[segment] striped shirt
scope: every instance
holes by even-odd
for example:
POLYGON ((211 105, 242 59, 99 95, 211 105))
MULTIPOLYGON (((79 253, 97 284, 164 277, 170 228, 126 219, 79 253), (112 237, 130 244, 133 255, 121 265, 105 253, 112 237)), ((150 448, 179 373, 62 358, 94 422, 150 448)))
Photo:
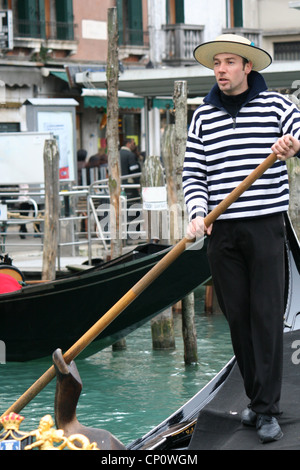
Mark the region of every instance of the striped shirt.
MULTIPOLYGON (((188 213, 190 220, 198 215, 204 216, 215 207, 250 173, 271 153, 271 147, 280 136, 290 134, 300 140, 300 112, 294 104, 281 94, 274 92, 268 91, 263 76, 256 72, 252 72, 249 76, 249 91, 246 102, 242 106, 236 116, 232 117, 223 107, 220 97, 219 89, 216 84, 204 100, 204 104, 195 111, 189 128, 183 172, 183 189, 188 213)), ((280 212, 287 211, 289 202, 289 190, 287 169, 285 162, 277 160, 273 166, 269 169, 222 214, 218 219, 233 219, 262 216, 280 212)))

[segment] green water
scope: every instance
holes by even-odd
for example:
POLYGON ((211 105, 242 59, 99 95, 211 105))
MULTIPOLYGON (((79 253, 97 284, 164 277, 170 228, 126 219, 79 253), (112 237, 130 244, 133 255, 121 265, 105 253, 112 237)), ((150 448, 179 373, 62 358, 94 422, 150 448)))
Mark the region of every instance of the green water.
MULTIPOLYGON (((126 337, 127 350, 115 352, 108 348, 87 359, 77 358, 76 362, 83 384, 83 388, 77 409, 77 415, 80 422, 85 425, 108 430, 117 437, 126 445, 145 434, 179 408, 213 378, 232 356, 232 350, 227 323, 222 315, 218 314, 207 316, 203 313, 203 292, 195 292, 198 357, 198 363, 186 367, 183 357, 183 345, 181 333, 181 314, 174 314, 176 340, 176 349, 171 351, 153 351, 150 324, 147 324, 126 337)), ((46 371, 51 364, 50 359, 29 362, 0 364, 0 392, 1 414, 7 409, 46 371)), ((25 418, 20 430, 30 430, 37 428, 40 418, 46 414, 54 415, 55 379, 19 413, 25 418)))

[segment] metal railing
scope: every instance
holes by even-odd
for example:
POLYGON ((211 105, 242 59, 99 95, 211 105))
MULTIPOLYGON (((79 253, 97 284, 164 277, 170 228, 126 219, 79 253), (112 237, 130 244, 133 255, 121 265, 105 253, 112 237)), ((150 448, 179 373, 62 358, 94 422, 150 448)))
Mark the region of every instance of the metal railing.
MULTIPOLYGON (((122 192, 120 199, 120 230, 118 234, 112 229, 110 219, 111 211, 114 210, 110 202, 107 178, 100 180, 95 180, 88 186, 75 187, 71 190, 59 192, 61 206, 60 210, 58 234, 57 259, 58 270, 61 268, 61 259, 67 251, 68 256, 78 256, 79 249, 83 246, 88 260, 92 265, 93 251, 93 246, 97 245, 107 256, 109 249, 110 242, 113 237, 121 237, 124 246, 131 240, 136 241, 146 239, 141 200, 140 196, 129 198, 124 194, 127 189, 135 189, 140 190, 140 184, 121 184, 122 192), (133 218, 131 214, 133 210, 135 213, 133 218), (137 219, 136 215, 137 211, 139 215, 137 219), (134 219, 135 225, 131 224, 134 219)), ((43 229, 44 221, 44 204, 45 196, 41 188, 30 188, 24 196, 21 190, 14 188, 0 188, 0 204, 6 206, 7 218, 0 221, 0 253, 8 253, 13 257, 15 253, 23 250, 39 252, 42 256, 44 233, 43 229)), ((140 174, 130 175, 138 178, 140 174)), ((124 175, 123 180, 129 177, 124 175)))
POLYGON ((119 34, 119 45, 122 46, 133 47, 138 46, 149 47, 149 31, 144 30, 140 29, 136 29, 124 28, 120 27, 118 32, 119 34))
POLYGON ((129 177, 134 178, 140 178, 140 173, 130 175, 125 175, 121 177, 121 191, 119 211, 119 231, 117 234, 117 229, 112 222, 116 219, 116 213, 111 218, 111 212, 115 210, 110 200, 108 183, 108 179, 96 180, 89 186, 89 192, 87 200, 88 241, 89 253, 88 252, 89 261, 91 258, 91 248, 95 238, 102 243, 104 251, 108 252, 108 243, 113 239, 120 238, 125 245, 128 242, 140 240, 145 240, 147 235, 144 226, 144 222, 141 195, 131 196, 126 195, 126 191, 138 190, 135 192, 140 193, 141 188, 139 183, 133 184, 124 183, 129 177), (93 223, 96 225, 94 230, 93 223))
POLYGON ((14 36, 20 38, 29 38, 61 40, 67 40, 72 41, 76 40, 76 35, 77 25, 72 22, 65 22, 57 21, 59 22, 38 20, 33 21, 14 18, 14 36))

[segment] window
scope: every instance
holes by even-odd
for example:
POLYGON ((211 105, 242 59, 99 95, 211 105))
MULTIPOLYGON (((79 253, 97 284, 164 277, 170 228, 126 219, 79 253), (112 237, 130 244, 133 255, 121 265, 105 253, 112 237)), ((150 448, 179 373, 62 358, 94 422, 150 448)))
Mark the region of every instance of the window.
POLYGON ((73 0, 56 0, 55 3, 56 10, 57 32, 57 39, 68 40, 74 40, 73 19, 73 0))
POLYGON ((274 43, 274 60, 289 60, 293 61, 300 60, 300 41, 293 41, 295 42, 290 42, 274 43))
POLYGON ((16 20, 16 35, 23 37, 33 38, 69 40, 74 40, 73 9, 73 0, 17 0, 17 12, 14 19, 16 20))
POLYGON ((243 0, 226 0, 227 26, 227 28, 242 27, 243 27, 243 0))
POLYGON ((20 132, 20 123, 14 122, 12 123, 0 123, 0 131, 1 133, 16 132, 20 132))
POLYGON ((118 27, 119 29, 119 45, 133 45, 135 46, 140 45, 144 45, 143 30, 142 5, 142 0, 117 0, 118 27))
POLYGON ((166 10, 167 24, 176 24, 183 23, 185 22, 184 15, 184 0, 167 0, 166 5, 166 10))
POLYGON ((45 38, 45 23, 44 0, 18 0, 17 5, 18 15, 18 33, 23 37, 45 38))

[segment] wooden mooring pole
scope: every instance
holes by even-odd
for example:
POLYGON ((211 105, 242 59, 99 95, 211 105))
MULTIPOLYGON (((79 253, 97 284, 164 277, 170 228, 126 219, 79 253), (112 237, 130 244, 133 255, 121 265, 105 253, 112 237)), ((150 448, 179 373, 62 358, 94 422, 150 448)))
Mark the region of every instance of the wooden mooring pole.
POLYGON ((118 76, 119 72, 118 49, 118 32, 117 11, 115 7, 108 9, 108 21, 107 25, 108 31, 108 42, 107 65, 106 77, 107 79, 107 133, 108 176, 109 184, 110 203, 111 207, 110 214, 111 250, 111 258, 116 258, 122 254, 122 242, 120 228, 120 198, 121 194, 120 179, 120 174, 119 151, 118 144, 119 140, 118 127, 119 112, 118 95, 118 76))
MULTIPOLYGON (((118 78, 119 70, 118 47, 118 32, 117 9, 114 7, 108 9, 108 23, 107 21, 108 37, 107 72, 106 71, 107 81, 107 143, 108 165, 109 188, 111 211, 110 209, 111 259, 121 256, 122 252, 120 201, 121 192, 120 177, 119 148, 118 147, 119 140, 118 125, 119 114, 118 93, 118 78)), ((126 349, 126 341, 123 337, 112 346, 113 350, 119 350, 126 349)))
POLYGON ((54 280, 56 276, 56 262, 58 242, 59 214, 59 209, 60 205, 59 200, 59 153, 57 143, 55 139, 49 139, 45 141, 44 152, 44 164, 45 186, 45 211, 44 234, 43 265, 42 263, 42 280, 54 280))
MULTIPOLYGON (((176 213, 175 219, 176 229, 174 233, 174 242, 176 242, 183 236, 180 232, 180 227, 184 230, 185 208, 182 185, 182 175, 187 136, 187 81, 176 81, 174 84, 174 94, 173 98, 175 107, 175 130, 174 153, 174 176, 175 180, 178 210, 172 212, 176 213)), ((197 345, 197 339, 195 323, 194 292, 182 299, 182 331, 184 346, 184 358, 186 365, 198 362, 197 345)))
MULTIPOLYGON (((154 317, 151 322, 152 346, 154 350, 171 349, 175 349, 175 338, 173 317, 171 308, 168 308, 160 314, 154 317)), ((160 187, 165 185, 164 173, 159 156, 148 156, 145 161, 141 181, 143 187, 160 187)), ((148 235, 148 241, 155 239, 164 241, 165 231, 163 225, 166 217, 163 217, 165 211, 155 210, 144 211, 144 216, 147 221, 148 235)))
POLYGON ((289 179, 290 200, 289 207, 289 215, 291 219, 294 229, 299 240, 300 240, 300 162, 298 158, 292 158, 286 161, 287 164, 289 179))

